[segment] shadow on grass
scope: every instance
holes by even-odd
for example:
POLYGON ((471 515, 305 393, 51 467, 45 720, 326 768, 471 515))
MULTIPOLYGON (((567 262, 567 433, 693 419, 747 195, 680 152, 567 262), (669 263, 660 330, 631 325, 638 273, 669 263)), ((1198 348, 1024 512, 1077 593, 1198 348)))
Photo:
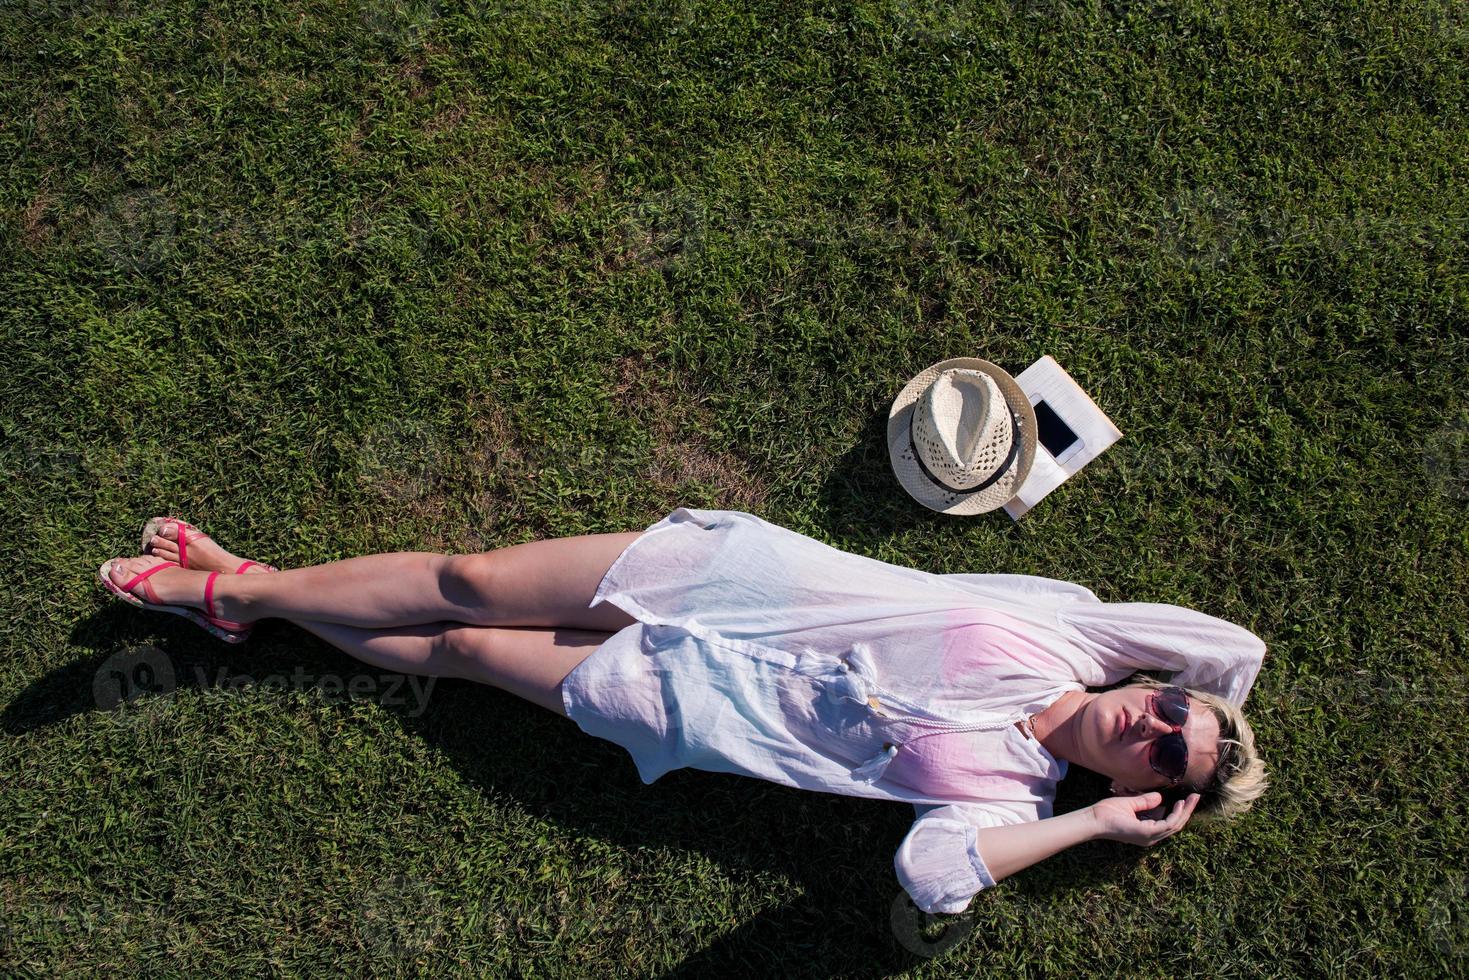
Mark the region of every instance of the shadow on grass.
MULTIPOLYGON (((969 961, 984 956, 991 939, 965 917, 941 917, 919 935, 924 918, 910 908, 906 918, 894 919, 901 890, 892 867, 893 853, 913 820, 911 806, 797 790, 733 775, 680 770, 644 786, 624 749, 581 733, 574 723, 492 688, 463 681, 437 681, 429 704, 379 704, 409 733, 440 751, 466 779, 490 796, 509 799, 564 828, 569 838, 594 838, 627 850, 697 850, 734 879, 782 876, 799 898, 747 919, 701 949, 693 950, 669 976, 699 976, 761 966, 785 976, 886 976, 913 968, 932 957, 969 961), (940 939, 944 924, 963 938, 950 951, 940 939)), ((71 639, 100 653, 58 669, 30 684, 0 715, 0 728, 12 736, 56 724, 78 714, 106 709, 111 652, 138 644, 158 654, 147 678, 162 695, 201 688, 222 677, 304 674, 308 677, 393 676, 360 663, 290 624, 273 620, 259 626, 251 643, 237 648, 212 642, 185 620, 163 622, 117 606, 79 623, 71 639)), ((1086 889, 1113 878, 1142 855, 1120 846, 1092 845, 1090 857, 1063 889, 1086 889)), ((1102 782, 1081 771, 1062 786, 1058 812, 1096 800, 1102 782)), ((897 529, 911 516, 896 506, 875 517, 876 526, 897 529)), ((860 493, 873 461, 853 458, 851 483, 860 493)), ((1020 879, 1004 887, 1019 894, 1034 895, 1034 887, 1020 879)), ((322 696, 346 700, 339 689, 322 696)), ((662 922, 679 922, 677 909, 662 922)), ((270 696, 246 690, 240 696, 270 696)))
POLYGON ((980 522, 1005 533, 1020 534, 1023 529, 1001 510, 968 517, 955 517, 931 510, 912 498, 898 481, 891 464, 887 447, 888 405, 883 404, 868 416, 854 445, 834 462, 818 493, 821 515, 817 522, 831 537, 849 540, 878 540, 923 528, 946 534, 967 530, 966 522, 980 522))

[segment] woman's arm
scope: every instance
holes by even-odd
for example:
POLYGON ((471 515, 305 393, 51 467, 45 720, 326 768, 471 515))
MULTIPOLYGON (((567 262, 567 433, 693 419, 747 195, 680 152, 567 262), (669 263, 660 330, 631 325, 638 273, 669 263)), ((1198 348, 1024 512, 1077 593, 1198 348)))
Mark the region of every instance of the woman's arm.
POLYGON ((1198 802, 1197 794, 1178 802, 1166 819, 1151 819, 1161 815, 1162 795, 1155 792, 1139 796, 1108 798, 1090 807, 1046 819, 1017 822, 1004 808, 993 805, 953 804, 928 811, 918 818, 899 848, 894 860, 898 878, 917 906, 925 912, 957 913, 966 910, 975 893, 1068 847, 1093 839, 1108 839, 1148 846, 1182 829, 1198 802))
POLYGON ((1137 796, 1109 798, 1091 806, 1047 819, 1021 824, 978 829, 976 836, 976 846, 993 880, 998 881, 1074 845, 1096 839, 1116 840, 1148 847, 1181 829, 1197 805, 1198 793, 1177 802, 1167 819, 1149 819, 1149 811, 1162 805, 1162 794, 1153 792, 1137 796))
POLYGON ((1263 640, 1239 625, 1188 608, 1158 603, 1076 603, 1068 604, 1057 613, 1058 620, 1081 652, 1101 671, 1098 675, 1085 670, 1078 673, 1089 687, 1117 683, 1135 670, 1160 670, 1169 673, 1168 682, 1214 694, 1242 706, 1260 670, 1267 649, 1263 640))

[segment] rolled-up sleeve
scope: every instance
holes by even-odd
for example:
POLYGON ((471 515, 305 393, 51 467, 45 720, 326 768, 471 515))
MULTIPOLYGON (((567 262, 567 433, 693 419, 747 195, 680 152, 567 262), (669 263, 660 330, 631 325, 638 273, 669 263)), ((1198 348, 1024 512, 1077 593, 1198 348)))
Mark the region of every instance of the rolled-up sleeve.
POLYGON ((917 907, 928 913, 958 913, 967 909, 974 895, 995 883, 979 851, 977 837, 978 829, 1021 823, 1037 817, 1025 815, 1023 806, 1010 807, 1000 803, 982 804, 960 803, 931 808, 919 808, 920 814, 895 854, 895 868, 898 879, 917 907))

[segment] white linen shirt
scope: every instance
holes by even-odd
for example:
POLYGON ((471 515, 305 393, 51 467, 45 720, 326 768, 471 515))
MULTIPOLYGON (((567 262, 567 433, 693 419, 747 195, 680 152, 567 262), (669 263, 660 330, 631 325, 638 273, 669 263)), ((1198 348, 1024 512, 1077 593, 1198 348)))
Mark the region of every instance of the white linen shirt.
POLYGON ((645 784, 678 767, 737 773, 800 788, 912 803, 918 816, 894 857, 897 876, 918 907, 927 912, 963 912, 977 892, 995 884, 977 848, 977 829, 1047 818, 1066 765, 1015 725, 1067 692, 1116 683, 1139 669, 1172 672, 1169 681, 1242 703, 1260 668, 1266 644, 1243 627, 1186 608, 1158 603, 1104 603, 1082 586, 1034 576, 999 574, 935 574, 851 554, 744 512, 679 508, 646 530, 611 564, 589 606, 611 602, 639 621, 613 635, 566 677, 561 689, 566 713, 585 731, 625 747, 645 784))

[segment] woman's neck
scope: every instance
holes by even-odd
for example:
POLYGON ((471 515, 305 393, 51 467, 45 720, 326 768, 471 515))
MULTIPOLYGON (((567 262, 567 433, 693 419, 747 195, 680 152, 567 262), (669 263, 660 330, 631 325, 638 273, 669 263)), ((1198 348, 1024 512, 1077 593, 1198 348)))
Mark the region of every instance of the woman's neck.
POLYGON ((1076 763, 1078 755, 1077 723, 1081 710, 1096 696, 1084 691, 1066 692, 1032 719, 1032 731, 1039 742, 1056 758, 1076 763))

